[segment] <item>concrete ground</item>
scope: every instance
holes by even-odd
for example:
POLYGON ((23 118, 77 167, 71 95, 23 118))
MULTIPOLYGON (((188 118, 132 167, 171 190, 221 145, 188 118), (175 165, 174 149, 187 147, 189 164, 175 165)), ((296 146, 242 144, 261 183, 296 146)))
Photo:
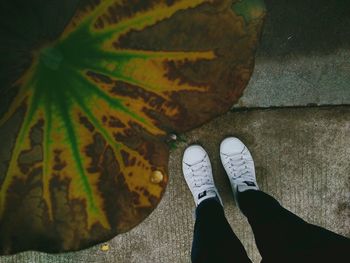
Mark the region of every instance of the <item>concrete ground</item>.
POLYGON ((300 0, 291 1, 287 0, 265 0, 268 12, 261 44, 258 50, 257 54, 255 71, 244 95, 235 107, 255 107, 317 105, 327 105, 350 104, 350 30, 350 15, 350 2, 341 0, 310 0, 306 1, 300 0))
POLYGON ((226 215, 232 227, 245 246, 253 262, 259 262, 260 257, 255 245, 250 226, 234 204, 229 184, 219 159, 219 143, 227 135, 239 136, 249 147, 255 160, 258 182, 262 189, 277 198, 283 205, 309 222, 325 227, 340 234, 350 237, 350 165, 349 161, 350 151, 350 107, 336 107, 334 108, 317 108, 260 110, 231 112, 203 126, 184 135, 171 154, 170 163, 170 181, 165 195, 159 206, 148 219, 131 231, 108 242, 109 249, 105 253, 101 245, 84 251, 53 256, 34 252, 23 253, 16 256, 0 258, 2 263, 43 262, 75 263, 80 262, 160 263, 167 262, 190 262, 190 249, 194 222, 193 215, 194 201, 182 177, 181 164, 182 154, 187 144, 200 141, 210 154, 216 183, 224 202, 226 215))
POLYGON ((229 185, 218 157, 218 147, 221 140, 228 135, 238 136, 248 145, 255 159, 258 181, 262 189, 277 198, 284 206, 310 222, 327 228, 350 238, 350 54, 350 2, 341 0, 311 0, 307 1, 265 0, 268 11, 262 42, 257 54, 256 67, 251 81, 243 97, 230 113, 218 118, 203 126, 181 136, 170 157, 170 181, 165 195, 158 208, 140 225, 128 233, 118 236, 103 246, 98 246, 80 252, 57 255, 50 255, 34 252, 28 252, 8 257, 0 257, 0 263, 71 263, 82 262, 111 263, 162 263, 173 262, 177 263, 190 262, 190 251, 194 221, 193 216, 194 204, 190 193, 183 179, 180 166, 183 151, 187 145, 193 142, 200 142, 209 152, 212 162, 215 180, 223 198, 226 215, 232 227, 245 246, 253 262, 259 262, 260 257, 255 245, 251 230, 247 222, 234 205, 229 185), (317 107, 320 105, 331 105, 328 107, 317 107))

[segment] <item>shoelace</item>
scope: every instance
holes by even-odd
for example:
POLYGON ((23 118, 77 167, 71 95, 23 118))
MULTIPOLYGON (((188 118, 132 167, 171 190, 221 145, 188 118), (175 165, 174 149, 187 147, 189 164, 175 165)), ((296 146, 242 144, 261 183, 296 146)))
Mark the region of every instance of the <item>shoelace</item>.
POLYGON ((246 148, 244 148, 241 153, 234 154, 230 155, 226 155, 226 162, 223 166, 228 169, 230 174, 233 178, 234 179, 238 179, 242 177, 243 175, 247 175, 253 177, 251 173, 251 168, 249 167, 247 162, 251 161, 253 160, 246 159, 244 158, 247 152, 246 153, 246 148))
POLYGON ((210 176, 210 166, 206 164, 205 163, 206 154, 203 159, 196 163, 192 165, 189 165, 192 175, 192 182, 194 186, 194 187, 198 187, 198 188, 204 185, 211 185, 212 183, 210 176))

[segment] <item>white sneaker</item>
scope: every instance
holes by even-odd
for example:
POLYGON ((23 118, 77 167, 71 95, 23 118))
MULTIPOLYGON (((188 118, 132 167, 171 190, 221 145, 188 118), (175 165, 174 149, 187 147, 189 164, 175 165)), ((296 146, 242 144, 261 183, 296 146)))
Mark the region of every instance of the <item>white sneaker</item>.
POLYGON ((182 165, 183 173, 188 186, 193 196, 197 207, 202 201, 203 201, 209 198, 213 198, 217 197, 222 205, 222 201, 215 186, 213 178, 211 165, 210 160, 207 153, 204 148, 199 145, 190 145, 185 151, 183 156, 182 165))
POLYGON ((222 163, 229 178, 234 195, 236 203, 238 204, 237 199, 237 193, 242 192, 248 190, 259 190, 256 180, 254 162, 252 157, 248 149, 238 138, 232 137, 228 137, 221 142, 220 149, 220 155, 222 163))

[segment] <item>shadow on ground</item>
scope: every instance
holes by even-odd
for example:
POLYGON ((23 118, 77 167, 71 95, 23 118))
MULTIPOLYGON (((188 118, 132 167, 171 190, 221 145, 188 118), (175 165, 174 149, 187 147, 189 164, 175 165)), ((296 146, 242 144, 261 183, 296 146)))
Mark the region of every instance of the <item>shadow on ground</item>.
POLYGON ((259 55, 268 57, 285 56, 292 52, 302 55, 312 53, 319 54, 330 54, 339 49, 350 49, 350 1, 336 0, 331 1, 327 0, 296 0, 292 1, 288 0, 265 0, 268 12, 261 45, 259 51, 259 55))

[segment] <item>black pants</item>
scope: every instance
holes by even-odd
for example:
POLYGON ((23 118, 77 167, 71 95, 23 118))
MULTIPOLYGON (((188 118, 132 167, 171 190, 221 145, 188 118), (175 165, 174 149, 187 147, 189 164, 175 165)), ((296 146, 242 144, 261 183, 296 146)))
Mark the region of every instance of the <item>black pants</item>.
MULTIPOLYGON (((272 197, 261 191, 248 190, 238 195, 239 204, 242 211, 247 218, 253 230, 257 246, 262 257, 262 262, 266 263, 273 262, 283 263, 286 262, 293 262, 297 263, 304 262, 350 262, 350 240, 344 237, 317 226, 307 223, 303 220, 284 208, 272 197)), ((196 209, 196 219, 192 249, 192 263, 240 263, 251 262, 247 255, 243 246, 229 225, 225 217, 223 209, 219 202, 215 199, 209 199, 202 202, 196 209)))

